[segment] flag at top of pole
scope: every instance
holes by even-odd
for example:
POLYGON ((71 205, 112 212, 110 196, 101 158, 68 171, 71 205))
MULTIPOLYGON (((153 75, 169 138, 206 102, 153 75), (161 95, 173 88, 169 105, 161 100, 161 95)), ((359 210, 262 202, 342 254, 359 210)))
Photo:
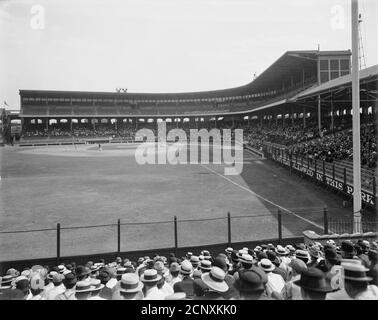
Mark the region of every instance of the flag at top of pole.
POLYGON ((353 233, 362 233, 361 218, 361 172, 360 139, 360 100, 359 91, 360 91, 359 80, 359 23, 358 0, 351 0, 351 11, 352 57, 352 97, 353 123, 352 127, 353 133, 353 207, 353 233))

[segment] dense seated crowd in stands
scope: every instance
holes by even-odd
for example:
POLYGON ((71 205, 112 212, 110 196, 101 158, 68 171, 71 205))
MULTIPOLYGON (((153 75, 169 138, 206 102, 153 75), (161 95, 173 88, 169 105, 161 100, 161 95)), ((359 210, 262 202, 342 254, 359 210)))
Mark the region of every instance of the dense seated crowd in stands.
POLYGON ((156 254, 152 257, 144 256, 135 261, 118 257, 114 261, 106 263, 103 259, 97 262, 89 261, 84 265, 77 265, 73 262, 61 264, 52 268, 39 265, 25 268, 21 271, 11 268, 0 279, 0 299, 37 300, 175 300, 181 299, 208 300, 233 300, 237 299, 254 300, 266 299, 285 300, 378 300, 378 245, 376 241, 357 240, 354 244, 351 240, 342 241, 339 247, 332 239, 323 244, 318 242, 285 246, 269 244, 258 246, 253 249, 245 248, 238 250, 227 248, 224 252, 213 254, 206 250, 201 251, 198 255, 188 251, 186 256, 178 258, 172 253, 167 257, 156 254))
MULTIPOLYGON (((250 126, 239 122, 235 123, 234 128, 244 129, 244 142, 255 149, 262 150, 263 146, 266 142, 273 143, 286 146, 294 155, 308 157, 311 159, 318 159, 330 162, 337 160, 352 158, 353 151, 351 121, 350 115, 335 119, 333 132, 329 131, 330 123, 325 123, 322 132, 322 137, 319 136, 317 125, 315 120, 307 120, 306 127, 303 127, 303 120, 299 119, 292 121, 291 125, 287 125, 272 123, 263 125, 254 123, 250 126)), ((76 126, 72 129, 65 127, 53 126, 49 129, 37 129, 24 132, 23 137, 69 137, 78 139, 96 137, 119 138, 133 140, 137 130, 135 125, 122 123, 117 127, 113 124, 98 124, 94 126, 91 124, 76 126)), ((361 134, 361 163, 371 168, 375 168, 377 164, 377 151, 376 124, 370 114, 369 116, 362 117, 361 134)), ((188 123, 183 123, 178 126, 185 130, 188 136, 192 124, 188 123)), ((220 129, 233 127, 230 123, 226 123, 218 122, 216 127, 220 129)), ((206 123, 200 123, 201 128, 209 129, 214 128, 214 124, 206 123)), ((174 123, 167 123, 167 132, 178 125, 174 123)), ((143 128, 146 125, 141 124, 139 128, 143 128)), ((152 123, 150 127, 157 126, 152 123)), ((156 128, 154 132, 156 135, 156 128)))
MULTIPOLYGON (((332 162, 335 160, 348 159, 352 159, 353 151, 353 145, 352 130, 350 129, 309 141, 296 145, 290 148, 294 155, 309 157, 313 159, 317 159, 324 160, 328 162, 332 162)), ((361 164, 366 165, 370 168, 376 167, 377 157, 377 142, 375 125, 371 123, 361 126, 361 164)))

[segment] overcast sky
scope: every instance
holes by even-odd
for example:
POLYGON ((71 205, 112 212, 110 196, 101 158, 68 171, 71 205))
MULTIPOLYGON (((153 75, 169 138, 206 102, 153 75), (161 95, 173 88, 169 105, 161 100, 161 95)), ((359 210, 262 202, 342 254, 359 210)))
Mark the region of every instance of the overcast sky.
MULTIPOLYGON (((287 50, 316 50, 319 42, 321 50, 343 50, 351 48, 350 23, 350 0, 148 0, 74 0, 0 1, 0 108, 5 100, 12 109, 19 109, 19 89, 53 90, 114 91, 116 87, 128 88, 128 92, 178 92, 220 89, 243 85, 251 81, 254 73, 260 74, 287 50)), ((360 11, 363 17, 362 34, 367 66, 378 64, 378 0, 360 0, 360 11)))

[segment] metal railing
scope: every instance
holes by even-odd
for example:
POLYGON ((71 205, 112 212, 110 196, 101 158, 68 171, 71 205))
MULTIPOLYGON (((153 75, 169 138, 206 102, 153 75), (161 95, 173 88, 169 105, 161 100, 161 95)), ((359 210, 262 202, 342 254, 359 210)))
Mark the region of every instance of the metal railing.
MULTIPOLYGON (((331 219, 328 222, 330 230, 334 233, 340 234, 353 233, 353 227, 354 223, 352 219, 349 220, 331 219)), ((363 221, 361 222, 362 226, 362 231, 363 233, 372 232, 378 232, 378 221, 363 221)))
MULTIPOLYGON (((163 248, 173 248, 177 254, 179 248, 190 246, 224 244, 231 245, 238 242, 271 239, 277 239, 280 244, 282 239, 296 235, 301 235, 309 226, 305 223, 297 228, 296 232, 289 233, 283 226, 300 224, 296 217, 289 212, 279 210, 275 212, 254 213, 256 215, 231 215, 228 211, 227 215, 212 218, 190 219, 179 219, 175 215, 172 220, 143 222, 123 222, 119 218, 115 223, 83 226, 63 226, 58 222, 55 228, 45 228, 25 230, 0 231, 0 236, 4 236, 4 241, 0 241, 4 252, 13 253, 10 247, 11 245, 24 246, 23 255, 31 254, 30 250, 39 250, 39 254, 56 257, 58 264, 62 256, 68 256, 84 254, 96 254, 110 252, 119 252, 163 248)), ((323 214, 324 221, 323 228, 324 233, 328 233, 328 211, 324 207, 323 214)), ((2 260, 15 260, 13 258, 6 259, 2 253, 2 260)), ((37 256, 24 258, 44 258, 37 256)))

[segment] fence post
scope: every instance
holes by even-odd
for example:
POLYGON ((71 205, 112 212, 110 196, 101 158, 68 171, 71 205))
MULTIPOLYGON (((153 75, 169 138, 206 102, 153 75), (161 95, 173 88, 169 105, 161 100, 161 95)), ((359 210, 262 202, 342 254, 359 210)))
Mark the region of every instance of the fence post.
POLYGON ((120 246, 121 242, 121 232, 120 223, 120 219, 118 219, 117 224, 117 251, 118 255, 120 254, 121 250, 120 246))
POLYGON ((292 173, 293 161, 293 155, 292 150, 289 155, 290 167, 290 175, 292 173))
POLYGON ((57 223, 57 265, 60 265, 60 223, 57 223))
POLYGON ((278 210, 277 218, 278 222, 278 241, 280 245, 282 242, 282 217, 281 210, 278 210))
POLYGON ((324 207, 323 214, 324 231, 324 234, 328 234, 329 233, 328 230, 328 212, 327 207, 324 207))
POLYGON ((231 247, 231 217, 230 212, 227 213, 228 229, 228 247, 231 247))
POLYGON ((317 161, 315 158, 314 170, 315 182, 317 182, 317 161))
POLYGON ((177 258, 178 254, 178 242, 177 225, 177 216, 174 216, 174 234, 175 250, 175 255, 177 258))
POLYGON ((326 180, 326 173, 325 164, 325 160, 323 160, 323 165, 322 163, 323 167, 323 181, 325 184, 326 180))

